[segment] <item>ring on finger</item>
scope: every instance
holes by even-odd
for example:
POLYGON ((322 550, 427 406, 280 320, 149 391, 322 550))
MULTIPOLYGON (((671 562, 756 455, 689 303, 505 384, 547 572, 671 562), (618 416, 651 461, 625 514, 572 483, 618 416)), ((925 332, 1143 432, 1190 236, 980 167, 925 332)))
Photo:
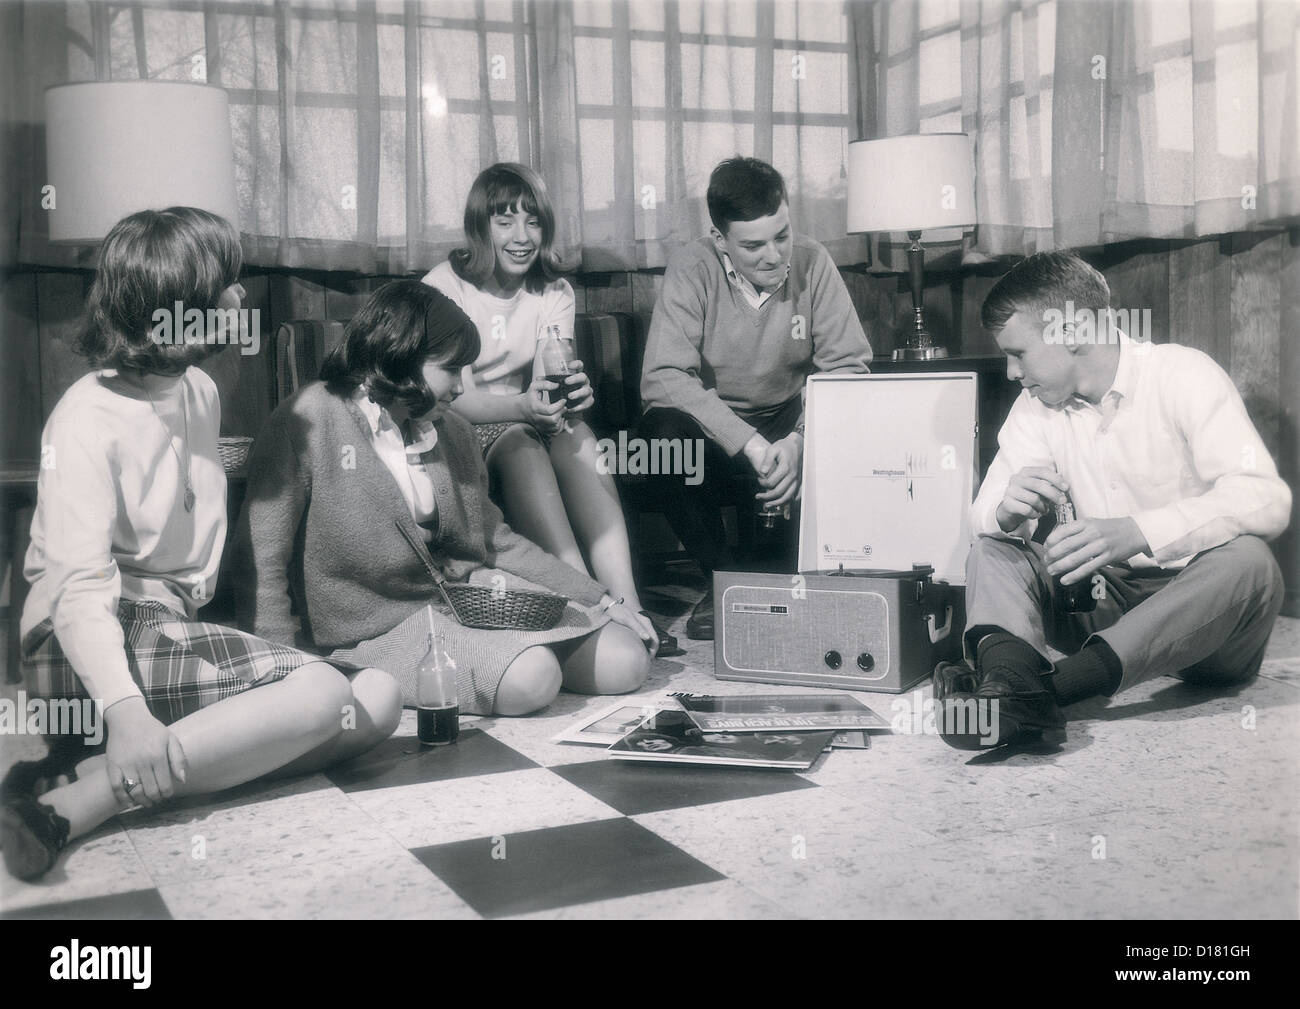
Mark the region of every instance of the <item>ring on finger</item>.
POLYGON ((124 790, 128 795, 135 788, 139 786, 140 782, 128 777, 124 777, 122 782, 124 790))

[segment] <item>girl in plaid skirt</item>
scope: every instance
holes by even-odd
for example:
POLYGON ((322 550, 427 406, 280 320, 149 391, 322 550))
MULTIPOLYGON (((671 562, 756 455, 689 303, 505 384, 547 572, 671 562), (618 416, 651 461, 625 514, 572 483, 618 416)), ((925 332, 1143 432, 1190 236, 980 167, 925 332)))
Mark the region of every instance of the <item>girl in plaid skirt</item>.
POLYGON ((72 764, 83 748, 58 745, 44 761, 17 764, 0 786, 0 842, 9 873, 27 880, 47 872, 68 840, 87 833, 124 808, 222 790, 268 774, 305 772, 357 755, 392 734, 400 716, 400 695, 394 679, 377 669, 333 666, 303 651, 198 619, 198 610, 212 595, 226 536, 226 482, 218 451, 220 406, 215 383, 193 363, 231 342, 244 289, 237 282, 241 260, 238 234, 228 222, 202 210, 181 207, 133 214, 116 224, 103 245, 79 347, 94 367, 62 396, 43 430, 37 505, 24 572, 32 587, 22 617, 24 674, 29 697, 91 699, 107 731, 105 751, 72 764))

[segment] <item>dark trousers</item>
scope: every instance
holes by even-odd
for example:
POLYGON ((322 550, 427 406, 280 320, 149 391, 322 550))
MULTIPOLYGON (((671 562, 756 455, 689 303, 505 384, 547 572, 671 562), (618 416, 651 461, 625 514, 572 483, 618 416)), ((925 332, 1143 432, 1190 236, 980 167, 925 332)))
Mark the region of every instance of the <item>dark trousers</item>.
MULTIPOLYGON (((669 408, 653 408, 644 414, 637 432, 642 439, 677 439, 684 443, 698 439, 704 443, 703 480, 692 486, 683 474, 662 474, 649 478, 655 482, 670 526, 688 554, 697 561, 708 578, 716 570, 755 570, 793 572, 796 566, 798 539, 798 501, 791 505, 791 519, 778 519, 773 530, 757 529, 756 514, 760 506, 754 496, 762 489, 755 473, 743 452, 731 457, 704 433, 695 419, 684 412, 669 408), (734 554, 728 543, 721 513, 723 505, 737 505, 739 552, 734 554)), ((771 443, 791 434, 803 410, 800 397, 795 398, 768 412, 743 418, 771 443)))
MULTIPOLYGON (((1053 578, 1046 573, 1045 549, 1038 544, 991 536, 977 536, 967 561, 967 628, 999 627, 1020 637, 1049 659, 1048 644, 1071 655, 1093 635, 1103 638, 1123 664, 1122 690, 1150 678, 1184 671, 1184 678, 1205 684, 1222 685, 1247 681, 1259 671, 1275 619, 1282 607, 1284 588, 1281 572, 1268 546, 1257 537, 1244 535, 1197 555, 1182 569, 1131 569, 1118 564, 1100 569, 1105 587, 1092 614, 1057 614, 1053 608, 1053 578)), ((973 658, 976 634, 967 633, 967 658, 973 658)))

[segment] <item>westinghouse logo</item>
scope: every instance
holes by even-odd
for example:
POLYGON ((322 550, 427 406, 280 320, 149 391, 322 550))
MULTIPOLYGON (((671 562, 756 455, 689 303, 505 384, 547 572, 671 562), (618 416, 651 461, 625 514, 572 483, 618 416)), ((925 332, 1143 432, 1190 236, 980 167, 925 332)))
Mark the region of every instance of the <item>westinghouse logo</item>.
POLYGON ((78 940, 72 939, 69 946, 54 946, 50 952, 51 959, 50 976, 53 980, 130 980, 134 989, 148 989, 151 983, 151 946, 81 946, 78 940))

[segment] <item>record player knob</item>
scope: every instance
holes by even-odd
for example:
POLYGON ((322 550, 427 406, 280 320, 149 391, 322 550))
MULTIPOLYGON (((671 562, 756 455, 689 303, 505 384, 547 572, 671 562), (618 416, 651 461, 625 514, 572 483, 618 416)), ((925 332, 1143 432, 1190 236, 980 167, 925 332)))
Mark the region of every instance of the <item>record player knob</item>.
POLYGON ((868 652, 864 652, 859 654, 856 661, 859 668, 865 672, 871 671, 874 667, 874 657, 868 652))
POLYGON ((832 669, 839 669, 842 664, 842 658, 839 652, 834 650, 830 650, 824 654, 824 660, 828 667, 832 669))

